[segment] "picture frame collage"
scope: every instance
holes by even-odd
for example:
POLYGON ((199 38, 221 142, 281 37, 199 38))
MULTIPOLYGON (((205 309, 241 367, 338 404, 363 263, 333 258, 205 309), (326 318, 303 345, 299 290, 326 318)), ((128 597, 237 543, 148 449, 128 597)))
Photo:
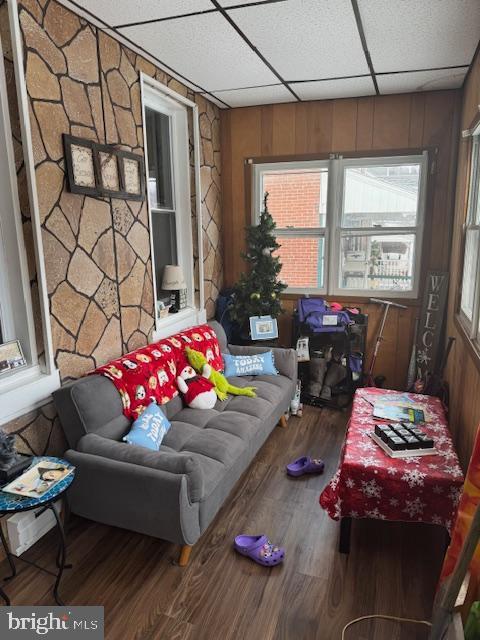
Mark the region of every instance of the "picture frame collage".
POLYGON ((91 140, 63 134, 63 139, 69 188, 72 193, 101 196, 111 196, 124 199, 139 200, 145 200, 145 181, 144 160, 142 156, 116 148, 114 145, 106 145, 97 143, 91 140))

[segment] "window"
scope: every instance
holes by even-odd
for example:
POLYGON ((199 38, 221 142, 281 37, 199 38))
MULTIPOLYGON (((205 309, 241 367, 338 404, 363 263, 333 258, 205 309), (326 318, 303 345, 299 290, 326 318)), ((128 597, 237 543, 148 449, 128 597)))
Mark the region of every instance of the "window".
POLYGON ((20 209, 14 150, 11 135, 12 128, 8 106, 9 102, 3 58, 0 58, 0 344, 15 340, 19 340, 27 365, 17 368, 6 365, 5 358, 0 365, 2 372, 0 376, 0 426, 45 404, 50 398, 52 392, 60 386, 59 374, 54 365, 41 235, 40 218, 38 210, 31 134, 29 124, 27 95, 22 63, 23 55, 19 49, 21 41, 18 31, 19 27, 16 5, 11 4, 10 24, 13 32, 19 37, 12 38, 15 69, 19 82, 19 117, 23 143, 23 155, 29 192, 32 196, 30 200, 30 233, 38 258, 35 262, 36 282, 41 317, 35 320, 42 323, 43 353, 37 353, 29 274, 20 209))
POLYGON ((340 295, 372 295, 379 292, 387 292, 390 297, 413 297, 417 295, 424 213, 427 158, 425 153, 420 156, 352 159, 336 158, 326 161, 316 161, 261 164, 254 165, 254 214, 258 216, 264 192, 269 192, 269 210, 277 225, 277 239, 281 246, 278 253, 283 265, 281 277, 288 285, 288 291, 295 293, 307 292, 340 295))
POLYGON ((149 86, 144 89, 145 125, 147 157, 147 180, 151 227, 152 250, 155 278, 156 301, 169 302, 172 291, 162 291, 163 272, 166 265, 178 265, 182 267, 187 285, 187 306, 193 308, 194 302, 193 257, 191 216, 189 144, 187 113, 187 108, 173 99, 149 86))
POLYGON ((141 72, 142 97, 144 116, 144 131, 146 162, 146 174, 155 296, 157 311, 153 340, 158 340, 182 329, 205 321, 203 271, 202 223, 200 214, 192 218, 192 202, 196 203, 195 210, 201 213, 200 154, 198 108, 196 104, 141 72), (182 269, 186 284, 186 308, 177 313, 160 317, 160 302, 170 302, 172 292, 161 290, 165 265, 179 265, 182 269), (194 257, 193 231, 196 235, 196 252, 194 257), (191 198, 191 184, 195 189, 194 198, 191 198))
POLYGON ((472 143, 470 184, 466 222, 464 229, 464 257, 460 309, 461 320, 468 331, 471 339, 478 340, 480 329, 479 311, 480 303, 480 278, 479 274, 480 264, 480 154, 480 124, 474 132, 472 143))

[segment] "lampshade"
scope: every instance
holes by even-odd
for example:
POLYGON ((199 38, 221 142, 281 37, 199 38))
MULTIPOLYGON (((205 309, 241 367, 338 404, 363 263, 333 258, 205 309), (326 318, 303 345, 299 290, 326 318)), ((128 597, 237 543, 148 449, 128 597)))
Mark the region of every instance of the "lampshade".
POLYGON ((177 265, 165 265, 163 272, 162 289, 165 290, 179 290, 186 289, 186 284, 182 267, 177 265))

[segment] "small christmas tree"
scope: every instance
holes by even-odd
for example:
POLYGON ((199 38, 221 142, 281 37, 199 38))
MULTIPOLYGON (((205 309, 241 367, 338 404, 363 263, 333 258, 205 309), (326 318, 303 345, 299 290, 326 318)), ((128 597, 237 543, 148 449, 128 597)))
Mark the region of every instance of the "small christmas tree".
POLYGON ((237 322, 242 329, 246 328, 248 320, 251 316, 269 315, 276 319, 282 312, 280 300, 280 295, 287 285, 278 280, 278 275, 281 270, 282 266, 278 257, 272 255, 274 251, 280 247, 273 233, 276 226, 267 206, 268 192, 264 198, 263 208, 258 225, 252 225, 246 228, 247 252, 242 254, 243 259, 250 265, 249 273, 241 273, 240 279, 234 287, 234 299, 230 314, 231 318, 237 322))

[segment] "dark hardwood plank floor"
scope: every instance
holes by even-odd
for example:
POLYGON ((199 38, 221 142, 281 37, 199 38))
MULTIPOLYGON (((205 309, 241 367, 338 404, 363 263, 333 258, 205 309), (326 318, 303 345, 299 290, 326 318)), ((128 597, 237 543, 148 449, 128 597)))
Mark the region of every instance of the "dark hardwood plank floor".
MULTIPOLYGON (((286 429, 276 428, 206 533, 194 547, 188 568, 177 567, 178 548, 166 542, 73 517, 68 533, 69 559, 75 566, 66 573, 62 589, 63 600, 73 605, 100 604, 105 606, 106 638, 112 640, 339 640, 343 626, 354 617, 376 613, 428 620, 443 553, 444 532, 436 527, 375 521, 357 521, 353 523, 351 552, 348 557, 337 553, 339 527, 318 505, 319 494, 336 469, 348 414, 307 407, 303 419, 291 418, 286 429), (233 553, 232 538, 240 533, 264 533, 287 548, 284 566, 267 569, 233 553), (294 479, 285 476, 284 464, 307 452, 326 461, 325 475, 294 479)), ((51 578, 23 564, 20 576, 5 585, 14 604, 53 604, 50 588, 51 578)), ((361 622, 346 633, 349 640, 424 640, 428 635, 423 627, 384 621, 361 622)), ((56 533, 51 532, 26 553, 27 558, 54 568, 56 533)), ((0 570, 7 574, 7 564, 2 562, 0 570)))

